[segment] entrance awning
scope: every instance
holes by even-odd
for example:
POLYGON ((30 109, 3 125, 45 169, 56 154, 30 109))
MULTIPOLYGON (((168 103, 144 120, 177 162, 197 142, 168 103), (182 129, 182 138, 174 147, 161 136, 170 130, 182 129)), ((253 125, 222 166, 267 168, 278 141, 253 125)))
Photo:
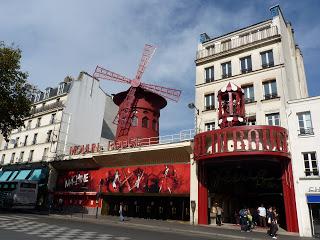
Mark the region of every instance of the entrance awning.
POLYGON ((308 195, 306 196, 307 198, 307 203, 320 203, 320 195, 308 195))

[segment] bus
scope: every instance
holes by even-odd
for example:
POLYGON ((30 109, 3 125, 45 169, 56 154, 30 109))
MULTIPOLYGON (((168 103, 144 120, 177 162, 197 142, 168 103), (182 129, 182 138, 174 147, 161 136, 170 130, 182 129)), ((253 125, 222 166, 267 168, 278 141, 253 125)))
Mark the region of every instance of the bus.
POLYGON ((29 180, 17 180, 15 181, 10 181, 0 182, 0 208, 11 209, 32 209, 36 208, 37 203, 38 187, 38 182, 29 180))

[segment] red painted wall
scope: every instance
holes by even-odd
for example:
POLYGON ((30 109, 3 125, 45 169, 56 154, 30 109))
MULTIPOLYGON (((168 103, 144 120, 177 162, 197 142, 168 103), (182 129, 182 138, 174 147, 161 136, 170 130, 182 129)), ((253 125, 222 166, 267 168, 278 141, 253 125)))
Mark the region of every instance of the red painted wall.
POLYGON ((189 164, 176 164, 170 165, 160 164, 162 165, 144 166, 138 166, 122 168, 103 168, 98 170, 80 171, 71 171, 59 174, 57 185, 57 191, 84 191, 84 189, 88 192, 99 192, 99 183, 102 178, 103 180, 103 184, 101 189, 103 193, 145 193, 174 194, 190 194, 190 168, 189 164))
MULTIPOLYGON (((166 106, 167 102, 163 97, 140 88, 137 88, 136 97, 138 100, 136 104, 135 109, 137 111, 135 115, 138 117, 138 122, 137 126, 131 126, 129 130, 125 135, 121 136, 119 124, 118 126, 116 136, 116 141, 123 141, 127 140, 131 138, 142 138, 159 137, 159 124, 160 110, 166 106), (148 127, 142 127, 142 120, 146 116, 148 119, 148 127), (156 127, 154 130, 152 127, 152 123, 154 119, 156 122, 156 127)), ((119 93, 114 96, 113 100, 119 107, 119 114, 126 106, 125 102, 125 98, 128 92, 129 91, 119 93)))

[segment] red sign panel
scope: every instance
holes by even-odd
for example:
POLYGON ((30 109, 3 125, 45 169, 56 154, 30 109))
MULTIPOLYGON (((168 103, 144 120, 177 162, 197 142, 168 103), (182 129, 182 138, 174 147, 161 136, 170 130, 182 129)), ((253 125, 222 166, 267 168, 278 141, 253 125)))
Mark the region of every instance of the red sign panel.
POLYGON ((170 165, 162 164, 164 165, 144 166, 138 166, 122 168, 103 168, 98 170, 80 171, 73 171, 67 172, 59 176, 57 187, 59 191, 76 191, 99 192, 100 184, 101 182, 101 191, 105 193, 156 193, 163 194, 161 193, 174 194, 190 194, 190 168, 189 164, 176 164, 170 165))

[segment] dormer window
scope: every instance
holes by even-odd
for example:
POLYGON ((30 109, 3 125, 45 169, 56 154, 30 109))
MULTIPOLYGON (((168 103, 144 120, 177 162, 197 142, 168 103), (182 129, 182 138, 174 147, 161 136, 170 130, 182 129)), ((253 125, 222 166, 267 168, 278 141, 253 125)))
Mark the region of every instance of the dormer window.
POLYGON ((63 82, 61 82, 58 87, 58 93, 57 94, 59 95, 63 93, 64 91, 65 83, 63 82))
POLYGON ((46 88, 45 92, 44 99, 49 98, 51 90, 51 88, 46 88))
POLYGON ((42 92, 38 92, 38 94, 37 92, 34 98, 34 102, 36 102, 40 101, 41 96, 42 92))

